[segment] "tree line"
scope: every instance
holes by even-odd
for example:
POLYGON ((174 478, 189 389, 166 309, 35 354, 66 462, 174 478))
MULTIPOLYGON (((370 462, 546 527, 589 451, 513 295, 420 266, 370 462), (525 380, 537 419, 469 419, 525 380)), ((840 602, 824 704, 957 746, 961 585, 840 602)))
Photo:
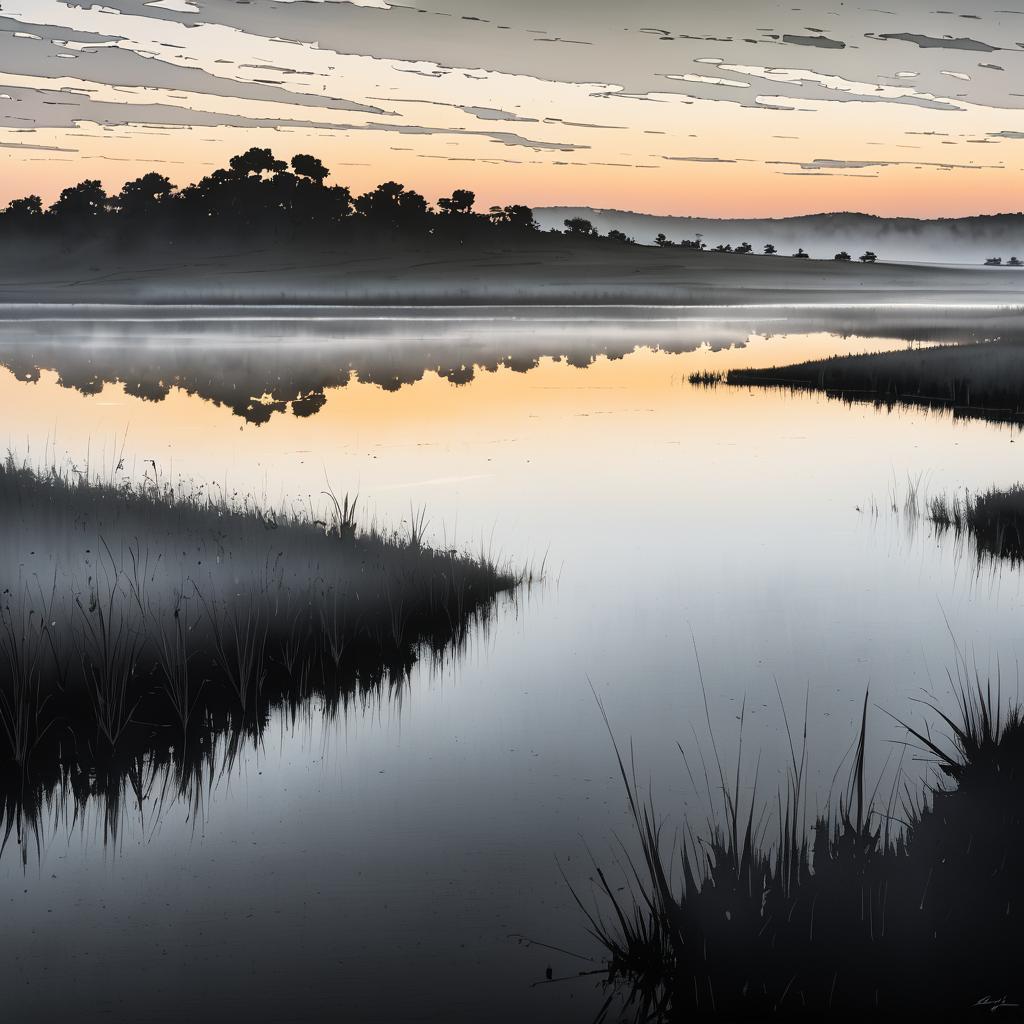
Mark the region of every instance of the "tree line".
MULTIPOLYGON (((140 238, 163 232, 186 235, 202 234, 204 230, 290 232, 296 234, 327 233, 341 224, 362 225, 371 230, 463 238, 497 228, 526 234, 540 230, 531 207, 521 204, 491 206, 487 212, 477 211, 475 192, 460 187, 431 205, 423 195, 395 181, 387 181, 357 196, 347 186, 327 183, 331 172, 317 156, 296 153, 289 162, 276 158, 269 148, 254 147, 229 159, 228 167, 215 170, 198 181, 179 189, 166 175, 153 171, 126 182, 116 194, 108 194, 98 179, 88 179, 63 189, 55 202, 45 207, 39 194, 13 199, 0 214, 0 232, 17 234, 94 235, 100 228, 114 226, 140 238)), ((573 216, 564 220, 564 235, 574 238, 600 238, 617 244, 637 244, 633 238, 614 228, 602 236, 588 219, 573 216)), ((671 241, 663 233, 656 236, 655 245, 705 251, 707 246, 701 239, 671 241)), ((750 254, 754 248, 746 241, 735 247, 720 244, 710 251, 750 254)), ((777 255, 777 248, 769 243, 762 248, 765 255, 777 255)), ((867 251, 859 260, 874 263, 875 254, 867 251)), ((849 253, 836 253, 835 260, 850 261, 849 253)), ((801 248, 792 256, 810 258, 801 248)))
POLYGON ((12 200, 0 215, 2 227, 22 231, 49 228, 65 232, 94 231, 101 223, 143 228, 149 231, 162 227, 186 230, 206 225, 228 228, 280 229, 329 229, 345 222, 360 221, 378 228, 415 233, 443 233, 445 228, 466 230, 503 228, 525 232, 538 230, 531 207, 518 204, 491 207, 485 214, 475 209, 476 195, 468 189, 456 189, 432 206, 423 195, 392 180, 356 196, 347 186, 327 183, 331 173, 317 156, 297 153, 289 162, 277 159, 269 148, 253 147, 193 184, 178 188, 167 176, 153 171, 125 183, 117 194, 108 194, 99 180, 89 179, 65 188, 51 205, 45 206, 38 194, 12 200))

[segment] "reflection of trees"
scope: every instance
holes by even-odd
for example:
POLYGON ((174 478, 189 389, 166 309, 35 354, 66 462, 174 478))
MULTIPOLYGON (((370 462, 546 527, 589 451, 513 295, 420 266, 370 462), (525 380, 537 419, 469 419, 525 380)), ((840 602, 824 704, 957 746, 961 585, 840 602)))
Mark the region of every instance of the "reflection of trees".
MULTIPOLYGON (((141 324, 125 321, 40 323, 0 322, 0 362, 22 381, 37 382, 43 369, 57 372, 59 385, 93 396, 107 383, 121 383, 129 395, 158 403, 176 388, 225 408, 251 424, 265 423, 278 413, 312 417, 325 405, 328 390, 344 387, 354 378, 394 393, 433 372, 456 386, 472 383, 476 375, 504 369, 527 374, 549 357, 584 370, 600 357, 619 360, 642 345, 672 353, 692 351, 706 343, 714 349, 744 345, 751 333, 767 333, 755 319, 745 322, 610 320, 572 319, 569 313, 536 319, 482 317, 481 323, 429 320, 409 325, 362 316, 346 321, 287 319, 271 322, 220 320, 192 322, 158 319, 141 324)), ((969 311, 941 315, 914 311, 790 313, 779 333, 831 332, 842 335, 872 335, 900 341, 966 341, 994 337, 1015 338, 1019 332, 1011 318, 969 311)))

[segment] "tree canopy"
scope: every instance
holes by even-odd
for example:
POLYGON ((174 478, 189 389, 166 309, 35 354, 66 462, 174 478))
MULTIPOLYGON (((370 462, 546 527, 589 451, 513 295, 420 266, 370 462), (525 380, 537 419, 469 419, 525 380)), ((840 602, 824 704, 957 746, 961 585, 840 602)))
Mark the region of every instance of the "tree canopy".
POLYGON ((306 153, 295 154, 289 162, 278 158, 269 148, 252 147, 196 182, 180 188, 162 173, 152 171, 125 183, 117 194, 108 195, 99 180, 89 179, 65 188, 47 209, 37 194, 12 200, 0 214, 0 227, 19 231, 94 232, 101 224, 143 234, 161 227, 169 231, 197 234, 207 229, 290 231, 300 232, 329 231, 345 225, 355 230, 453 235, 460 238, 473 232, 504 231, 531 232, 538 230, 531 207, 519 204, 492 207, 488 213, 475 212, 476 193, 461 187, 438 199, 435 210, 423 195, 396 181, 387 181, 355 197, 345 185, 326 183, 332 173, 319 157, 306 153))

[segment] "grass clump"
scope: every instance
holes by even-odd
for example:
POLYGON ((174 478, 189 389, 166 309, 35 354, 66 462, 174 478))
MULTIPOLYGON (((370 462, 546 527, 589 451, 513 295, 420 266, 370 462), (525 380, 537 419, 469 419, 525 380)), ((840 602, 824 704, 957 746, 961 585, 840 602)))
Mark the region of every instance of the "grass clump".
POLYGON ((7 585, 0 596, 0 821, 21 832, 37 821, 42 806, 56 791, 73 794, 73 804, 100 794, 114 810, 127 783, 141 793, 142 776, 157 770, 190 786, 205 771, 220 736, 234 752, 245 739, 257 741, 275 707, 295 713, 314 696, 329 715, 353 695, 401 682, 419 657, 442 659, 465 644, 474 626, 488 621, 500 596, 532 578, 488 556, 429 546, 424 514, 414 514, 406 531, 357 526, 355 500, 328 492, 319 505, 311 499, 278 509, 197 485, 174 486, 151 475, 138 484, 125 479, 100 480, 69 468, 38 471, 8 457, 0 466, 0 567, 7 585))
POLYGON ((690 373, 688 376, 688 381, 691 385, 706 388, 714 388, 725 381, 725 374, 720 371, 715 371, 703 370, 690 373))
POLYGON ((577 896, 592 931, 607 951, 609 980, 627 990, 638 1019, 668 1021, 708 1017, 757 1021, 772 1016, 858 1020, 921 1014, 962 1016, 1018 1003, 1020 933, 1024 891, 1024 722, 1019 708, 1003 711, 999 688, 968 677, 966 664, 952 678, 958 706, 952 715, 928 704, 941 729, 905 725, 909 740, 933 765, 923 792, 897 778, 883 802, 879 782, 869 783, 865 756, 869 712, 866 694, 847 782, 819 813, 811 815, 806 794, 806 707, 802 745, 795 742, 787 720, 791 759, 786 787, 771 804, 758 801, 756 773, 750 804, 741 807, 740 758, 730 781, 715 748, 713 769, 703 775, 715 810, 700 833, 688 827, 677 842, 669 843, 651 798, 640 795, 634 762, 615 749, 641 854, 627 859, 628 897, 597 869, 598 908, 593 909, 577 896))
POLYGON ((943 495, 931 499, 928 509, 928 519, 940 530, 952 530, 958 535, 966 535, 971 538, 979 555, 1008 559, 1013 563, 1024 561, 1024 485, 1017 484, 1005 489, 993 488, 982 494, 947 497, 943 495))

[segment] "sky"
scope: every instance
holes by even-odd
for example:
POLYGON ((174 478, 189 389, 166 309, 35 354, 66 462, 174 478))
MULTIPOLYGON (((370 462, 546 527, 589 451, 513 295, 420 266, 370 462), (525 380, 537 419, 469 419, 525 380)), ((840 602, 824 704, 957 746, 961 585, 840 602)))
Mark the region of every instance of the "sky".
POLYGON ((766 0, 428 0, 424 8, 370 0, 114 0, 99 6, 47 0, 4 0, 0 8, 0 202, 34 192, 50 202, 67 183, 98 177, 110 190, 151 169, 183 186, 253 145, 269 146, 280 158, 311 151, 332 169, 331 181, 362 191, 384 180, 395 179, 435 200, 461 186, 475 190, 480 206, 516 202, 635 210, 663 214, 730 217, 777 216, 836 210, 928 217, 1024 210, 1024 0, 998 0, 936 10, 941 1, 862 4, 837 1, 798 7, 766 0))

